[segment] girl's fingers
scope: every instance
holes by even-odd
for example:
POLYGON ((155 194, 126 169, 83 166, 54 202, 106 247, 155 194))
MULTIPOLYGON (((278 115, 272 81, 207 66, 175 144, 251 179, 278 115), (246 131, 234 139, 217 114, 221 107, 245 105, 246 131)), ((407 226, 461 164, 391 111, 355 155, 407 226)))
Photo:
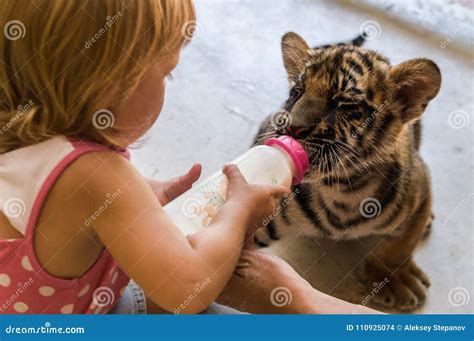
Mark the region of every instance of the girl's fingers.
POLYGON ((246 241, 245 239, 243 249, 250 250, 255 248, 254 239, 254 235, 252 234, 253 235, 246 236, 246 241))
POLYGON ((192 184, 200 177, 201 171, 201 165, 199 164, 194 164, 187 173, 183 175, 171 180, 171 186, 178 190, 186 190, 190 188, 191 188, 192 184))
POLYGON ((242 174, 240 170, 237 166, 233 164, 231 164, 223 166, 222 171, 229 181, 229 185, 233 183, 234 182, 246 182, 246 181, 242 174))
POLYGON ((244 263, 247 267, 250 265, 254 263, 258 256, 261 251, 259 251, 256 249, 244 249, 240 257, 239 263, 242 265, 244 265, 244 263))
POLYGON ((171 201, 191 188, 194 182, 195 182, 199 179, 201 172, 201 168, 202 168, 200 164, 194 164, 191 168, 187 173, 183 175, 165 182, 163 192, 168 200, 171 201))
POLYGON ((189 184, 189 181, 191 185, 196 182, 199 178, 201 174, 202 168, 201 164, 197 164, 199 163, 195 164, 194 164, 185 176, 186 176, 189 184))
POLYGON ((290 195, 291 191, 291 189, 285 186, 281 186, 269 185, 268 186, 264 186, 264 189, 275 199, 279 199, 286 196, 290 195))

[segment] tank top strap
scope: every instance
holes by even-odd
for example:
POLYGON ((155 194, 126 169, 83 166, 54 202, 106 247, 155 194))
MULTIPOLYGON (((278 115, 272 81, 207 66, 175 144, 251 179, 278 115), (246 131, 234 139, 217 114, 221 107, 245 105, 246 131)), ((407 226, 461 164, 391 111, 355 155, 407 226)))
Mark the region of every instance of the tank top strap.
POLYGON ((45 199, 62 172, 78 158, 87 153, 97 151, 110 151, 118 153, 129 160, 131 155, 127 149, 112 149, 102 145, 76 138, 69 138, 62 136, 58 136, 30 146, 17 149, 0 155, 0 210, 7 218, 13 227, 24 236, 33 233, 45 199))

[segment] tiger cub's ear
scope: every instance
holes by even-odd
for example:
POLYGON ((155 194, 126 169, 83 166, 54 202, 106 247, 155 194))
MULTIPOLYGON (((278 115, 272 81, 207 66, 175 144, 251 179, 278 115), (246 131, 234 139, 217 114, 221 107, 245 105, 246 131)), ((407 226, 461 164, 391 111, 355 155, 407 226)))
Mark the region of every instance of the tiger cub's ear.
POLYGON ((309 56, 309 52, 310 48, 302 37, 297 34, 293 32, 287 32, 282 38, 281 47, 283 59, 284 66, 287 72, 289 81, 295 81, 298 77, 300 73, 304 70, 305 63, 309 56))
POLYGON ((419 58, 406 61, 391 68, 389 75, 394 87, 392 99, 401 105, 401 111, 402 119, 405 123, 418 118, 421 116, 429 102, 438 94, 441 83, 441 74, 437 65, 431 60, 419 58))

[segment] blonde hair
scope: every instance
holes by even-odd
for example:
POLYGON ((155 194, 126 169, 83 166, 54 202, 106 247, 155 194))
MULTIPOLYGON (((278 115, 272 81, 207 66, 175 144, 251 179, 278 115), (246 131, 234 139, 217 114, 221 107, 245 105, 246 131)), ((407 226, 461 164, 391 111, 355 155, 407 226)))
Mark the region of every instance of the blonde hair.
POLYGON ((117 105, 131 94, 150 65, 164 55, 175 52, 188 40, 195 22, 195 14, 192 0, 144 0, 136 1, 114 0, 86 0, 80 1, 54 0, 26 5, 24 1, 4 0, 0 4, 0 22, 4 35, 0 41, 0 153, 38 142, 58 135, 81 136, 106 145, 117 145, 106 129, 97 129, 93 121, 94 111, 100 103, 112 103, 117 105))

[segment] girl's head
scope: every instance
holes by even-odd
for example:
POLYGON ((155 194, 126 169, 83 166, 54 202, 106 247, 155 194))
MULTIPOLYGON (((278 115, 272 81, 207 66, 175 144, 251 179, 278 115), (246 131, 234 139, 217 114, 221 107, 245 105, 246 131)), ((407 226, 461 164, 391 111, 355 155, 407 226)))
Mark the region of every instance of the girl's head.
POLYGON ((164 79, 178 62, 180 49, 189 37, 195 18, 192 0, 100 0, 69 1, 61 0, 25 3, 25 1, 8 0, 0 2, 0 22, 4 35, 0 41, 0 153, 37 142, 58 135, 75 135, 107 145, 124 146, 139 138, 152 124, 160 112, 164 96, 164 79))

